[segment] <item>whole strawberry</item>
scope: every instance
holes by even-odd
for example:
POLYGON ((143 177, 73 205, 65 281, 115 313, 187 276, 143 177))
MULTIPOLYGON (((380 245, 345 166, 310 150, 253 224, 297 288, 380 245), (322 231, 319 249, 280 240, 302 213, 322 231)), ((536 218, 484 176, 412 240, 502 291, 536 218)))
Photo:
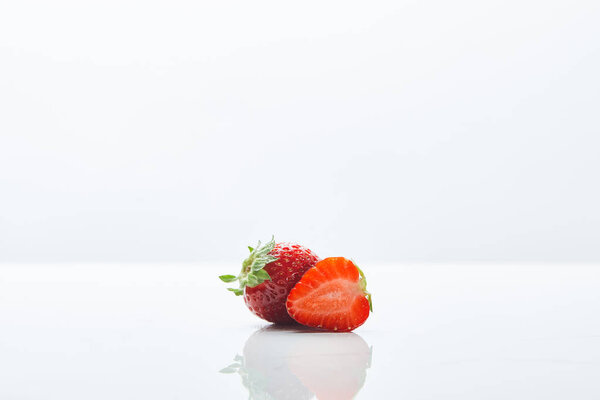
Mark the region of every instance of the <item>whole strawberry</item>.
POLYGON ((259 317, 273 323, 294 323, 293 319, 289 316, 286 307, 287 295, 308 269, 312 268, 320 259, 309 249, 300 245, 291 243, 276 243, 272 237, 271 241, 261 246, 260 240, 256 248, 249 247, 250 255, 243 263, 242 270, 238 276, 228 275, 223 275, 218 278, 225 282, 239 281, 239 288, 227 288, 237 295, 244 295, 245 302, 250 311, 259 317))

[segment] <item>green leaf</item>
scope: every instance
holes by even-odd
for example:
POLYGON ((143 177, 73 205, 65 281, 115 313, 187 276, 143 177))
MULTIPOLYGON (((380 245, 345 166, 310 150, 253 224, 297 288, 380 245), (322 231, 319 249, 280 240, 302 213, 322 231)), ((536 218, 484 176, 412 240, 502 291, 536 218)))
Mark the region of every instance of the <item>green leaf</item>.
POLYGON ((222 275, 218 277, 222 280, 222 281, 227 283, 232 282, 238 279, 236 276, 230 275, 222 275))
POLYGON ((226 289, 232 292, 237 296, 243 295, 244 292, 243 289, 235 288, 228 288, 226 289))
POLYGON ((247 277, 248 283, 247 281, 247 286, 251 287, 255 287, 256 286, 260 283, 258 279, 255 275, 251 273, 247 277))
POLYGON ((263 245, 261 241, 254 247, 248 246, 250 253, 247 258, 243 262, 241 271, 237 278, 240 283, 240 289, 242 289, 246 286, 250 287, 254 287, 271 278, 267 273, 258 273, 258 271, 262 271, 265 266, 270 263, 278 259, 269 253, 275 248, 275 240, 273 235, 271 239, 268 243, 263 245))
POLYGON ((261 283, 267 280, 270 280, 271 278, 267 271, 263 269, 262 269, 255 272, 255 276, 261 281, 261 283))
POLYGON ((234 363, 224 368, 219 371, 221 373, 236 373, 241 365, 238 363, 234 363))
POLYGON ((251 271, 254 272, 263 269, 267 263, 266 260, 262 259, 257 259, 251 266, 251 271))
POLYGON ((265 264, 268 264, 272 262, 277 260, 278 258, 271 255, 267 255, 263 258, 265 259, 265 264))
POLYGON ((370 311, 373 312, 372 297, 371 293, 367 291, 367 282, 366 277, 362 270, 353 262, 354 266, 355 265, 358 270, 360 277, 359 284, 368 301, 369 305, 370 311))
POLYGON ((274 235, 271 240, 267 243, 262 246, 260 240, 255 248, 253 248, 250 254, 246 260, 244 260, 243 265, 242 272, 240 276, 263 269, 266 265, 278 259, 269 253, 274 249, 275 245, 274 235))

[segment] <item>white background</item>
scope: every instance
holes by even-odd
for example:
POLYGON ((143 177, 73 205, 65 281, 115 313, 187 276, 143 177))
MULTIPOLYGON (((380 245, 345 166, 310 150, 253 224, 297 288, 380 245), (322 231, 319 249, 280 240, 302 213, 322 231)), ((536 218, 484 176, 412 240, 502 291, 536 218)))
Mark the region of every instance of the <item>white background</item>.
POLYGON ((345 255, 364 261, 600 261, 599 115, 600 103, 600 4, 596 1, 302 1, 26 1, 0 2, 0 262, 72 261, 238 261, 249 243, 270 237, 306 243, 322 256, 345 255))
POLYGON ((599 1, 270 1, 0 0, 0 383, 0 398, 9 400, 134 399, 238 399, 252 397, 239 376, 218 373, 239 353, 248 372, 246 384, 277 399, 337 398, 430 400, 599 399, 600 359, 600 5, 599 1), (252 315, 216 276, 236 272, 249 244, 271 236, 308 245, 321 257, 338 255, 354 258, 367 274, 375 308, 366 323, 350 334, 279 330, 252 315))

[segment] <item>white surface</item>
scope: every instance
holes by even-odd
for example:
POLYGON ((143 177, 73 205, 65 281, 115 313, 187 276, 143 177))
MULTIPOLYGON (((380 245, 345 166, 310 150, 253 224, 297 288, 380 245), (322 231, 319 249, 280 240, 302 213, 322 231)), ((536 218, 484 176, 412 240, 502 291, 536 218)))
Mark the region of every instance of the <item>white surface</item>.
POLYGON ((0 262, 92 261, 101 262, 238 261, 231 247, 246 248, 248 238, 267 240, 273 232, 282 240, 301 239, 308 246, 371 261, 600 261, 600 187, 598 183, 600 136, 600 9, 598 0, 376 0, 372 1, 180 0, 1 0, 0 5, 0 262))
MULTIPOLYGON (((233 362, 236 353, 245 357, 250 367, 263 371, 263 386, 273 390, 289 387, 274 398, 309 398, 309 387, 320 386, 333 391, 346 379, 357 380, 366 372, 366 382, 356 397, 360 399, 557 399, 597 400, 600 394, 600 267, 589 265, 460 265, 364 266, 374 298, 375 313, 354 334, 321 334, 266 329, 255 333, 266 325, 247 311, 239 298, 227 293, 215 275, 232 272, 235 266, 155 265, 0 265, 0 398, 10 400, 245 399, 248 395, 238 375, 217 372, 233 362), (373 353, 368 369, 368 353, 373 353), (332 369, 343 364, 347 369, 332 369)), ((253 385, 260 385, 254 373, 253 385)))

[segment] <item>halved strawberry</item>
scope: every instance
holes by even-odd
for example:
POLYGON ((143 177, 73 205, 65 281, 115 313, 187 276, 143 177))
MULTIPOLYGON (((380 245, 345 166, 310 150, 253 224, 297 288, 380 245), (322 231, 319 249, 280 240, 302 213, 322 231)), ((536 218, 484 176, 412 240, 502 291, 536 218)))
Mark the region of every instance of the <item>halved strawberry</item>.
POLYGON ((366 291, 366 279, 363 273, 352 261, 342 257, 330 257, 318 262, 314 267, 308 270, 293 288, 288 296, 286 304, 288 314, 296 321, 307 326, 335 331, 351 331, 364 323, 372 309, 371 294, 366 291))

